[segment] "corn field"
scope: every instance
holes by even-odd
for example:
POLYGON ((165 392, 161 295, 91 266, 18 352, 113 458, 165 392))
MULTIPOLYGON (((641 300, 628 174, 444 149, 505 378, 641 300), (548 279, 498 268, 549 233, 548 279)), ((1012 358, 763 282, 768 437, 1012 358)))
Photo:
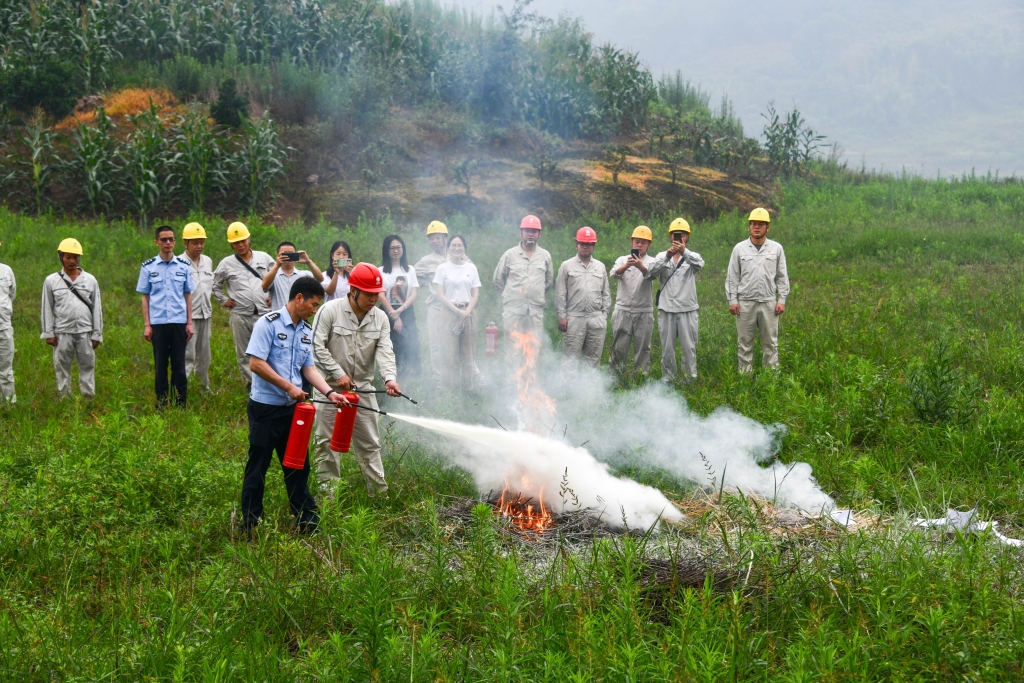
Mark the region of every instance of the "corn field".
POLYGON ((285 173, 289 149, 279 139, 274 122, 268 117, 244 122, 240 131, 212 124, 203 108, 194 105, 178 113, 165 114, 153 103, 146 111, 125 117, 116 125, 101 106, 96 111, 95 124, 80 123, 69 135, 62 135, 34 118, 19 132, 11 133, 0 148, 0 177, 9 200, 38 215, 54 207, 53 195, 72 196, 78 209, 97 215, 131 215, 145 228, 153 216, 162 213, 201 212, 219 200, 217 208, 251 214, 267 210, 285 173))

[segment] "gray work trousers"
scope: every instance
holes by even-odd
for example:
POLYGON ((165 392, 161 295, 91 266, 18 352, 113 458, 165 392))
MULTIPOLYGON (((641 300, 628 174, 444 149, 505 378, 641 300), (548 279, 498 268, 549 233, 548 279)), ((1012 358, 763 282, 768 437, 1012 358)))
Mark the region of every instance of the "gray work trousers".
POLYGON ((740 310, 736 318, 738 349, 738 368, 740 373, 748 373, 752 371, 753 348, 755 334, 759 329, 762 349, 762 363, 764 367, 779 368, 778 349, 778 331, 779 317, 775 312, 775 302, 739 301, 740 310))
POLYGON ((231 313, 230 318, 230 324, 233 335, 237 362, 244 381, 247 385, 251 385, 251 373, 246 352, 251 336, 254 325, 261 316, 254 314, 241 314, 231 313))
POLYGON ((563 378, 570 381, 578 376, 579 360, 594 368, 598 367, 602 355, 606 337, 607 325, 607 317, 605 313, 597 312, 584 317, 567 317, 567 329, 562 338, 563 352, 562 368, 563 378))
POLYGON ((677 339, 680 347, 682 370, 687 379, 697 378, 696 351, 698 340, 698 311, 672 313, 659 310, 658 314, 659 330, 659 336, 662 348, 661 366, 664 381, 672 381, 676 377, 677 367, 675 346, 677 339))
POLYGON ((462 318, 449 310, 443 308, 439 328, 441 337, 441 385, 447 389, 461 388, 466 391, 472 391, 475 372, 475 353, 477 342, 477 326, 475 312, 464 324, 460 334, 455 335, 452 331, 462 318))
POLYGON ((89 399, 95 398, 95 354, 92 344, 91 333, 64 334, 59 332, 56 336, 57 344, 53 351, 53 362, 56 378, 58 393, 62 398, 71 394, 70 384, 73 362, 77 359, 79 371, 79 385, 82 396, 89 399))
POLYGON ((427 325, 431 367, 435 382, 441 383, 442 368, 443 364, 442 355, 442 334, 443 332, 441 322, 443 315, 441 308, 431 305, 427 307, 427 325))
POLYGON ((193 318, 194 334, 188 342, 186 348, 185 363, 186 377, 194 373, 199 378, 204 389, 210 389, 209 376, 209 369, 211 362, 211 345, 210 347, 212 324, 212 318, 201 319, 193 318))
POLYGON ((646 374, 650 369, 650 355, 654 324, 654 311, 638 312, 623 311, 617 308, 613 311, 612 320, 612 339, 611 364, 616 369, 621 371, 625 366, 631 343, 634 349, 634 365, 636 370, 646 374))
POLYGON ((16 403, 15 380, 13 369, 13 362, 15 349, 13 329, 0 330, 0 401, 8 403, 16 403))
POLYGON ((540 348, 544 348, 543 313, 535 314, 517 314, 502 312, 502 322, 506 348, 506 358, 513 370, 520 368, 523 362, 522 352, 518 350, 513 332, 521 333, 532 332, 535 336, 540 348))
MULTIPOLYGON (((369 411, 357 410, 350 451, 354 456, 363 475, 367 490, 371 497, 379 493, 385 493, 388 488, 385 478, 382 464, 377 415, 369 411)), ((317 403, 314 436, 314 461, 316 465, 318 479, 322 484, 340 480, 342 454, 330 450, 329 446, 338 409, 332 404, 317 403)), ((378 405, 373 395, 359 394, 360 403, 376 409, 378 405)), ((326 401, 325 397, 315 391, 314 398, 318 401, 326 401)))

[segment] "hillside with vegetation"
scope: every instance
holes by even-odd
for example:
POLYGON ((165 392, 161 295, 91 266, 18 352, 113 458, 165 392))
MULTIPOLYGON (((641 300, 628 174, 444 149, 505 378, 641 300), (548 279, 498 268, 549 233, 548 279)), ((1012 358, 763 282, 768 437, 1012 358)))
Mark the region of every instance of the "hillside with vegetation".
POLYGON ((770 113, 761 143, 745 133, 727 98, 713 108, 709 96, 677 75, 655 81, 634 53, 596 43, 577 19, 551 21, 536 17, 522 0, 495 16, 483 18, 433 3, 350 0, 302 2, 247 0, 220 7, 195 0, 96 3, 50 0, 31 3, 0 1, 0 92, 4 93, 0 176, 11 206, 37 213, 53 210, 86 215, 131 216, 144 225, 153 217, 205 212, 252 214, 350 223, 361 215, 393 215, 404 223, 462 212, 485 220, 531 212, 553 221, 595 212, 606 217, 673 210, 701 218, 771 200, 769 187, 777 176, 795 173, 818 156, 823 141, 795 112, 770 113))

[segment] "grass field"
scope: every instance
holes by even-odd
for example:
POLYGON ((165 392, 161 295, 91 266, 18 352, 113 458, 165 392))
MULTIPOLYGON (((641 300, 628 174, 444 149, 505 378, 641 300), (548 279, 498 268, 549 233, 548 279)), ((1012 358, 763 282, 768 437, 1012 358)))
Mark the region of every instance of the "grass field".
MULTIPOLYGON (((702 517, 660 538, 603 540, 537 565, 529 548, 508 540, 485 509, 461 532, 441 512, 448 495, 474 495, 471 482, 405 433, 387 431, 384 442, 391 497, 373 502, 365 496, 354 462, 346 460, 346 485, 324 506, 322 531, 307 542, 292 535, 278 469, 269 474, 266 524, 253 545, 237 540, 231 530, 246 450, 245 395, 235 367, 226 315, 215 314, 213 395, 192 394, 187 411, 153 412, 151 350, 143 340, 135 283, 140 261, 156 252, 151 237, 126 224, 75 223, 0 213, 0 261, 13 266, 20 285, 15 313, 18 404, 0 413, 0 670, 5 680, 410 681, 1020 680, 1024 673, 1021 554, 974 536, 941 541, 907 530, 907 515, 943 513, 946 507, 976 507, 1010 536, 1024 536, 1024 361, 1021 284, 1024 273, 1024 185, 972 181, 940 183, 915 179, 872 178, 785 185, 771 236, 785 245, 793 287, 781 331, 782 370, 741 377, 735 372, 735 330, 724 303, 723 278, 729 251, 746 233, 739 215, 695 225, 692 246, 708 263, 698 285, 702 306, 698 381, 678 391, 701 414, 725 404, 761 422, 787 425, 782 459, 811 463, 822 485, 841 505, 870 510, 886 520, 880 530, 783 538, 770 534, 742 498, 723 502, 723 515, 702 517), (104 291, 105 343, 99 348, 96 403, 56 402, 48 349, 38 337, 38 302, 43 277, 58 268, 53 249, 64 236, 77 236, 85 246, 84 268, 97 276, 104 291), (756 577, 729 590, 668 587, 656 595, 643 582, 644 558, 655 544, 705 547, 721 565, 756 577)), ((510 226, 470 225, 455 217, 486 282, 500 251, 517 240, 510 226)), ((254 246, 271 252, 279 239, 293 238, 322 262, 337 231, 326 226, 255 227, 254 246)), ((599 232, 597 256, 607 263, 626 250, 633 222, 585 221, 599 232)), ((358 258, 378 262, 380 238, 394 226, 367 222, 343 232, 358 258)), ((574 226, 547 230, 542 241, 558 261, 571 256, 574 226)), ((633 467, 628 473, 683 498, 695 485, 633 467)), ((426 250, 418 225, 403 232, 415 257, 426 250)), ((484 285, 483 319, 498 318, 493 288, 484 285)), ((215 261, 230 252, 215 236, 208 251, 215 261)), ((220 236, 224 220, 207 218, 208 232, 220 236)), ((664 246, 664 221, 658 221, 654 249, 664 246)), ((437 396, 436 412, 454 411, 451 401, 437 396)), ((434 398, 429 388, 413 386, 416 396, 434 398)))

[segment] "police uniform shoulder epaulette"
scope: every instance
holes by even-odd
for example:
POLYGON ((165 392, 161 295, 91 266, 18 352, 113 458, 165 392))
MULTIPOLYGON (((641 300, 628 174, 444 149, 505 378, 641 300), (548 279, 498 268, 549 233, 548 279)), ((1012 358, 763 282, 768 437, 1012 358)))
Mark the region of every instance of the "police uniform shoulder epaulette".
POLYGON ((190 262, 183 257, 177 255, 176 260, 184 265, 190 265, 190 262))
POLYGON ((153 257, 143 262, 142 266, 147 266, 153 263, 157 260, 158 257, 153 257))
POLYGON ((280 312, 275 312, 277 311, 266 314, 265 317, 266 319, 271 322, 276 320, 281 316, 280 312))

